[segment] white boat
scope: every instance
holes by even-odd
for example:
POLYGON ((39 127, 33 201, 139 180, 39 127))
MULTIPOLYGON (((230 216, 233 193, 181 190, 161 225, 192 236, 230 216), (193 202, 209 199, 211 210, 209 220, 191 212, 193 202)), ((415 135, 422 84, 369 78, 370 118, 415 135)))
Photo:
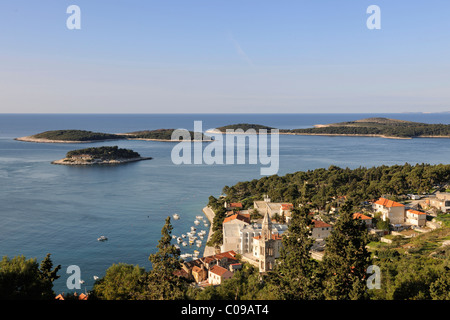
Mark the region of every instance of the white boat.
POLYGON ((176 220, 180 219, 180 216, 179 215, 175 213, 174 215, 173 213, 173 217, 175 221, 176 220))
POLYGON ((196 216, 196 219, 201 220, 203 219, 203 216, 196 216))
POLYGON ((184 240, 182 243, 183 246, 187 246, 187 244, 184 240))
POLYGON ((191 231, 196 231, 196 228, 193 226, 191 226, 191 231))
POLYGON ((180 237, 178 237, 177 240, 178 243, 181 243, 182 242, 182 238, 180 237))
POLYGON ((96 240, 100 241, 104 241, 108 240, 108 238, 102 235, 103 236, 101 236, 96 240))
POLYGON ((200 249, 201 245, 201 241, 200 243, 196 243, 197 247, 199 247, 200 249))
POLYGON ((208 224, 206 223, 203 225, 206 227, 208 227, 208 224))
POLYGON ((195 225, 199 225, 200 223, 200 221, 199 220, 195 220, 194 223, 195 225))
POLYGON ((183 239, 184 238, 187 236, 184 234, 181 235, 183 239))
POLYGON ((204 238, 204 237, 205 236, 201 235, 199 236, 202 241, 204 238))
POLYGON ((172 238, 175 239, 176 237, 176 235, 172 235, 172 238))
POLYGON ((94 277, 93 275, 94 280, 98 280, 99 278, 99 277, 94 275, 94 277))

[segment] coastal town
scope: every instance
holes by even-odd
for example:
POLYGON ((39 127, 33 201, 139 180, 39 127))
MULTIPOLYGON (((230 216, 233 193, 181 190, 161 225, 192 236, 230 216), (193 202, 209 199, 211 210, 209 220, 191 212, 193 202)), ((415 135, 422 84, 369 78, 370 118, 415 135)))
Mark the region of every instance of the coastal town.
MULTIPOLYGON (((224 202, 227 213, 222 225, 223 237, 222 246, 216 247, 206 246, 203 257, 188 261, 182 262, 182 268, 177 274, 191 280, 195 287, 202 288, 220 285, 227 279, 231 279, 236 271, 241 269, 244 263, 248 263, 259 269, 259 273, 265 273, 272 270, 280 256, 280 251, 282 247, 282 236, 288 229, 294 208, 293 203, 281 202, 273 202, 266 194, 262 200, 253 202, 253 207, 244 210, 241 202, 224 202)), ((436 192, 431 194, 419 195, 410 194, 405 196, 405 200, 400 202, 394 201, 383 197, 366 201, 361 204, 361 211, 353 213, 353 219, 361 220, 373 238, 380 242, 392 243, 392 237, 396 236, 408 238, 435 230, 441 227, 440 223, 434 219, 438 213, 450 213, 450 192, 436 192), (384 223, 375 223, 376 220, 384 223)), ((329 213, 318 210, 310 212, 312 220, 312 229, 310 235, 313 239, 313 244, 310 250, 311 257, 316 260, 322 260, 327 238, 331 234, 335 220, 339 213, 339 205, 346 201, 346 196, 336 198, 337 207, 331 207, 329 213), (327 216, 326 222, 322 217, 327 216)), ((208 206, 202 209, 212 226, 214 215, 213 210, 208 206)))

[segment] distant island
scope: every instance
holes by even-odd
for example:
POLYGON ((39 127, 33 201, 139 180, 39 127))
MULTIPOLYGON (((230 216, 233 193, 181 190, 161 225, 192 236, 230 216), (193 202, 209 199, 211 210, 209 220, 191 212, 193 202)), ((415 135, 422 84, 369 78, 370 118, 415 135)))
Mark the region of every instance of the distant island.
POLYGON ((126 149, 121 149, 116 146, 103 146, 101 147, 95 147, 69 151, 66 155, 66 157, 60 160, 53 161, 52 164, 71 165, 93 165, 116 164, 121 164, 125 163, 153 159, 150 157, 143 157, 138 153, 132 150, 126 149))
MULTIPOLYGON (((138 131, 120 134, 120 136, 123 136, 130 140, 138 140, 159 141, 165 141, 167 142, 180 141, 181 139, 172 140, 172 134, 177 129, 158 129, 154 130, 148 130, 138 131)), ((202 142, 203 141, 211 141, 211 137, 207 136, 200 132, 202 142)), ((189 131, 190 136, 191 140, 195 141, 196 139, 195 132, 189 131)))
MULTIPOLYGON (((378 137, 400 139, 423 138, 450 138, 450 125, 446 124, 430 124, 393 119, 377 117, 353 121, 337 123, 316 125, 312 128, 292 129, 279 129, 279 134, 294 135, 317 135, 340 136, 363 136, 378 137)), ((261 125, 243 123, 225 126, 216 129, 216 132, 226 133, 226 129, 233 129, 235 130, 239 128, 244 130, 253 129, 257 130, 262 129, 267 129, 269 133, 273 128, 261 125)))
MULTIPOLYGON (((108 133, 95 132, 84 130, 59 130, 47 131, 33 135, 17 138, 14 140, 40 143, 88 143, 117 140, 137 140, 158 141, 167 142, 180 141, 180 139, 176 140, 171 139, 174 129, 158 129, 154 130, 147 130, 125 133, 114 134, 108 133)), ((211 138, 201 133, 202 141, 212 141, 211 138)), ((194 140, 194 132, 189 131, 192 140, 194 140)))
POLYGON ((299 129, 290 130, 289 132, 293 134, 337 135, 371 136, 377 136, 387 138, 402 138, 404 139, 422 137, 435 138, 433 137, 450 138, 450 125, 446 124, 430 124, 393 119, 378 117, 373 118, 369 118, 353 121, 330 124, 322 125, 317 125, 313 128, 299 129))
POLYGON ((55 130, 51 131, 47 131, 33 135, 24 137, 16 138, 15 140, 21 141, 43 143, 90 143, 94 142, 114 140, 125 139, 125 137, 115 134, 95 132, 84 130, 55 130))
POLYGON ((241 124, 236 124, 228 125, 216 128, 215 130, 207 131, 208 132, 212 132, 210 133, 217 132, 226 133, 227 130, 234 130, 241 129, 245 131, 252 129, 256 130, 258 134, 259 129, 260 130, 267 130, 269 133, 272 129, 276 129, 275 128, 263 125, 255 124, 243 123, 239 123, 241 124))

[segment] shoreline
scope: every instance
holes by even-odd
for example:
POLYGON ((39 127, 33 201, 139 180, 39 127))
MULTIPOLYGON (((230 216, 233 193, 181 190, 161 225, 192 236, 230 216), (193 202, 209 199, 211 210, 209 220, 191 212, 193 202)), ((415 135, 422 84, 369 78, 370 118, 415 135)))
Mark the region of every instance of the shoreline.
POLYGON ((33 136, 26 136, 24 137, 14 138, 14 140, 19 141, 25 142, 44 143, 59 143, 72 144, 87 143, 104 142, 108 141, 127 140, 122 138, 113 139, 93 140, 80 141, 74 140, 54 140, 38 138, 34 138, 33 136))
MULTIPOLYGON (((423 136, 405 137, 389 136, 378 134, 347 134, 325 133, 307 133, 285 132, 279 132, 278 135, 297 135, 320 136, 331 136, 354 137, 377 137, 389 139, 410 140, 416 138, 450 138, 450 136, 423 136)), ((259 135, 258 131, 256 134, 244 132, 224 132, 217 130, 209 130, 204 133, 215 133, 235 135, 259 135)), ((275 134, 269 132, 266 134, 275 134)))
MULTIPOLYGON (((210 238, 212 235, 213 221, 215 214, 212 209, 208 206, 207 206, 203 208, 202 211, 210 222, 210 228, 208 233, 207 242, 211 239, 210 238)), ((210 246, 205 245, 204 254, 203 252, 203 257, 210 256, 215 254, 215 248, 210 246)))
POLYGON ((90 140, 83 141, 71 140, 54 140, 38 138, 34 138, 33 136, 26 136, 22 137, 14 138, 14 140, 23 142, 44 143, 54 143, 73 144, 90 143, 103 142, 112 141, 131 140, 129 141, 138 140, 146 141, 169 142, 176 142, 174 143, 183 142, 212 142, 215 140, 176 140, 162 139, 140 138, 121 138, 119 137, 116 139, 90 140))
POLYGON ((108 160, 103 160, 95 159, 91 162, 83 160, 74 160, 69 158, 65 158, 58 160, 52 161, 51 164, 60 165, 78 166, 99 165, 114 165, 135 162, 145 160, 149 160, 154 159, 151 157, 141 157, 137 158, 126 159, 108 160))

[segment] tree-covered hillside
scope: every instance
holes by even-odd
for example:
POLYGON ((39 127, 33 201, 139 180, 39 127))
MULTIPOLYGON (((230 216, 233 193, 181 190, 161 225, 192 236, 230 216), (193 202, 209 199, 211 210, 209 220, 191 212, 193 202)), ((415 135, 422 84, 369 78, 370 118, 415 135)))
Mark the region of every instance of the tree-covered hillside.
POLYGON ((71 158, 82 155, 87 155, 92 157, 92 158, 104 160, 126 159, 139 158, 140 154, 134 151, 127 149, 122 149, 115 146, 109 147, 111 146, 104 146, 102 147, 94 147, 69 151, 66 155, 67 158, 71 158))
POLYGON ((102 140, 119 139, 123 139, 123 137, 118 135, 114 134, 95 132, 83 130, 54 130, 52 131, 48 131, 36 134, 32 136, 33 138, 40 139, 54 140, 69 141, 91 141, 102 140))

